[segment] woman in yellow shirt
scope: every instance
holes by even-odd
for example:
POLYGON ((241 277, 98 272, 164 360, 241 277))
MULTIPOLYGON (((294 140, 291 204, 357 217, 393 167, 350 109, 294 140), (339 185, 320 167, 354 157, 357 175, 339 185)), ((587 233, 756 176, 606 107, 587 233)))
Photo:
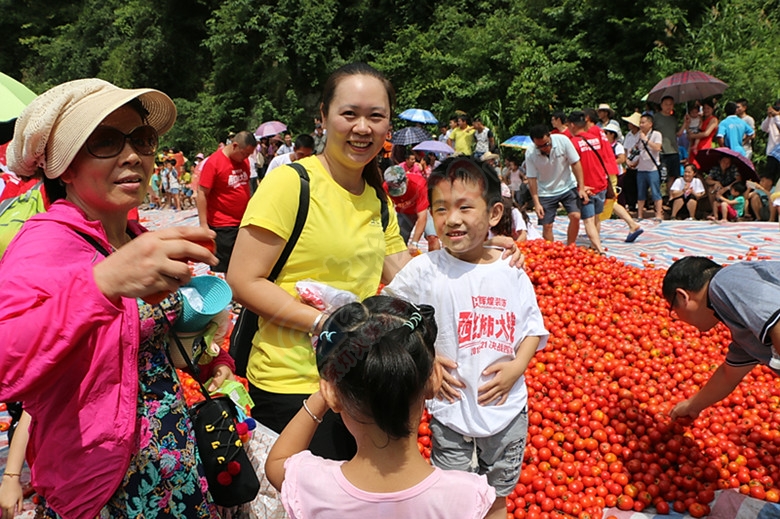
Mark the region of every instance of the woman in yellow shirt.
MULTIPOLYGON (((252 414, 261 423, 279 432, 301 407, 303 399, 319 389, 319 378, 309 333, 317 333, 324 320, 321 312, 295 299, 295 281, 310 279, 352 292, 362 299, 375 294, 380 282, 389 280, 410 258, 400 233, 395 213, 391 210, 386 231, 382 228, 380 196, 385 196, 376 157, 382 150, 393 112, 395 93, 390 83, 377 71, 366 64, 354 63, 336 70, 325 83, 321 107, 322 122, 328 136, 323 153, 300 161, 310 177, 310 201, 308 215, 299 240, 274 284, 267 278, 291 234, 297 212, 300 183, 299 175, 290 167, 283 167, 266 176, 251 201, 244 216, 227 276, 236 300, 261 316, 247 370, 251 396, 256 404, 252 414)), ((355 451, 354 441, 334 413, 328 412, 312 441, 311 449, 315 454, 334 459, 349 459, 355 451)))

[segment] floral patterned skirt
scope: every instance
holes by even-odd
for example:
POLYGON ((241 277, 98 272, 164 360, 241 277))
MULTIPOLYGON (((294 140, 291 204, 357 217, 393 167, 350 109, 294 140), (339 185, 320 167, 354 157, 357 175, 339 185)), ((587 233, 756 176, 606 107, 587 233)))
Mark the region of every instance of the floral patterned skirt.
MULTIPOLYGON (((98 518, 195 518, 202 519, 220 518, 207 490, 207 484, 197 451, 195 439, 179 379, 166 354, 167 334, 181 307, 181 299, 177 292, 158 305, 149 305, 139 300, 139 308, 141 323, 141 344, 139 354, 139 391, 137 411, 138 425, 137 445, 122 483, 109 501, 98 514, 98 518)), ((54 519, 60 517, 48 507, 36 516, 54 519)))

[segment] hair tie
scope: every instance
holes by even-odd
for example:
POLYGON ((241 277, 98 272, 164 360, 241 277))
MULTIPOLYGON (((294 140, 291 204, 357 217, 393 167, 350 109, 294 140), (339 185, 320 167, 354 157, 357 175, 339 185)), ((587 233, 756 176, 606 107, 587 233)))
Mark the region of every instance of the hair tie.
POLYGON ((417 310, 404 322, 402 326, 406 326, 410 328, 413 332, 422 321, 422 316, 417 310))

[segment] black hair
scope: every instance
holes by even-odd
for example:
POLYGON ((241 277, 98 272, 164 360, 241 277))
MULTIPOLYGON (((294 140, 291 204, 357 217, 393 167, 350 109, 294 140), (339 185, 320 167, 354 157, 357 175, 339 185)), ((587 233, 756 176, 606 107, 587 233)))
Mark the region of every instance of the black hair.
POLYGON ((313 137, 309 134, 301 134, 296 138, 294 142, 294 147, 296 151, 303 148, 313 149, 315 144, 313 137))
POLYGON ((257 141, 255 136, 251 132, 245 131, 240 131, 232 138, 232 142, 237 143, 240 147, 245 148, 249 146, 257 147, 257 141))
MULTIPOLYGON (((549 134, 550 132, 549 128, 543 124, 532 126, 529 131, 529 135, 533 140, 542 138, 549 134)), ((565 115, 561 120, 565 121, 565 115)))
POLYGON ((551 117, 554 118, 559 119, 564 124, 567 120, 565 113, 562 111, 556 111, 552 113, 551 117))
POLYGON ((728 116, 735 115, 736 113, 737 108, 737 104, 734 102, 731 101, 727 102, 724 108, 724 113, 728 116))
POLYGON ((701 105, 703 106, 705 105, 709 106, 714 109, 716 104, 714 100, 715 99, 709 98, 701 101, 701 105))
POLYGON ((598 117, 596 110, 595 110, 591 108, 584 108, 582 111, 586 119, 595 124, 595 123, 599 122, 600 119, 598 117))
POLYGON ((661 103, 663 103, 663 101, 667 99, 671 99, 674 103, 674 97, 670 95, 666 95, 661 98, 661 103))
POLYGON ((746 108, 748 107, 748 103, 747 99, 743 97, 744 98, 740 98, 735 101, 738 105, 740 104, 746 107, 746 108))
POLYGON ((641 118, 647 118, 652 122, 654 122, 654 116, 650 113, 649 113, 646 112, 641 114, 641 118))
POLYGON ((370 419, 392 439, 404 438, 417 433, 417 424, 411 422, 410 408, 418 402, 422 405, 435 361, 435 342, 438 331, 432 307, 425 305, 416 306, 401 299, 381 295, 368 298, 361 303, 351 303, 338 309, 325 322, 317 347, 317 365, 321 378, 333 383, 345 411, 358 420, 362 417, 370 419))
POLYGON ((51 203, 66 198, 67 194, 65 185, 60 178, 51 179, 45 176, 43 178, 43 187, 47 197, 51 203))
POLYGON ((669 268, 663 279, 662 288, 663 296, 671 306, 678 288, 689 291, 696 292, 702 289, 722 267, 713 261, 705 257, 697 256, 688 256, 674 262, 669 268))
POLYGON ((466 114, 459 114, 458 117, 458 121, 462 120, 466 122, 467 126, 471 124, 471 120, 469 116, 466 114))
POLYGON ((487 163, 468 157, 456 156, 447 158, 432 171, 428 179, 428 196, 429 204, 433 206, 433 190, 440 182, 447 181, 451 183, 457 180, 474 183, 482 187, 482 197, 490 211, 494 204, 502 202, 501 191, 501 183, 495 170, 487 163))
MULTIPOLYGON (((388 97, 390 115, 394 112, 396 101, 396 94, 392 85, 383 74, 366 63, 354 62, 340 67, 329 76, 324 85, 321 103, 321 110, 324 115, 328 113, 337 87, 343 79, 351 76, 364 75, 376 78, 382 83, 388 97)), ((383 186, 383 179, 378 160, 371 160, 363 167, 362 178, 369 186, 373 187, 378 197, 387 199, 383 186)))
POLYGON ((586 123, 585 118, 585 113, 580 110, 571 112, 568 116, 568 122, 579 128, 585 127, 586 123))
POLYGON ((744 194, 746 192, 747 188, 746 184, 743 182, 734 182, 730 187, 740 195, 744 194))

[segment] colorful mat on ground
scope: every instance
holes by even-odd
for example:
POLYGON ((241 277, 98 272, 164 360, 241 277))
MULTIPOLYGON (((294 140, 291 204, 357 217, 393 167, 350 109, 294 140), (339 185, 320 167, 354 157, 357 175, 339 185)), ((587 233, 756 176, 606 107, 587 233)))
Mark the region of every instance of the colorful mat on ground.
MULTIPOLYGON (((716 262, 722 264, 748 259, 769 259, 780 260, 780 230, 777 223, 761 222, 743 222, 716 224, 709 221, 662 221, 644 220, 640 222, 644 231, 633 243, 625 243, 629 227, 621 220, 614 219, 601 222, 601 241, 609 256, 614 256, 630 265, 661 268, 666 268, 677 259, 686 256, 697 255, 710 257, 716 262)), ((554 238, 565 242, 568 218, 558 216, 554 225, 554 238)), ((582 227, 577 240, 577 245, 590 246, 589 241, 582 227)))
MULTIPOLYGON (((710 257, 717 263, 731 263, 742 260, 780 259, 780 230, 777 223, 749 222, 714 224, 708 221, 670 221, 656 222, 648 219, 640 222, 645 232, 633 243, 624 242, 629 230, 623 221, 614 219, 602 222, 601 238, 608 255, 614 256, 629 265, 651 268, 667 268, 675 259, 690 255, 700 255, 710 257)), ((751 498, 734 491, 725 491, 720 493, 713 507, 711 518, 720 519, 767 519, 780 517, 780 506, 751 498)), ((192 209, 182 211, 162 210, 149 210, 140 212, 141 223, 151 230, 180 225, 198 226, 197 210, 192 209)), ((688 516, 673 513, 667 516, 658 516, 610 509, 605 512, 605 516, 614 515, 619 519, 684 518, 688 516)), ((568 219, 564 216, 558 216, 554 225, 554 238, 565 242, 568 219)), ((4 470, 8 453, 7 435, 0 433, 0 469, 4 470)), ((25 514, 17 517, 32 518, 34 505, 28 498, 25 502, 25 514)), ((590 246, 582 226, 577 241, 577 245, 590 246)), ((205 264, 197 264, 194 269, 196 275, 205 274, 208 269, 205 264)), ((22 477, 23 482, 29 482, 29 470, 25 467, 22 477)), ((10 420, 7 413, 0 413, 0 421, 10 420)))

